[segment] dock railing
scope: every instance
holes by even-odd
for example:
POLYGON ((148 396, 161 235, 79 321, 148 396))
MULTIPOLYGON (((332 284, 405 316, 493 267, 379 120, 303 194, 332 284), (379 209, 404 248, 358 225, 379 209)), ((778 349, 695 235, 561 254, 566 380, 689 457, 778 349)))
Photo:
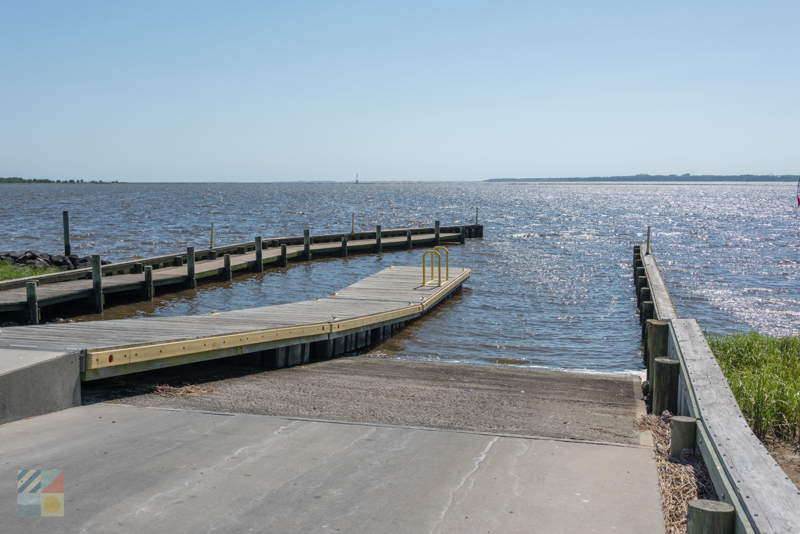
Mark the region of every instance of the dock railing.
MULTIPOLYGON (((109 276, 133 273, 144 267, 149 266, 155 270, 189 263, 186 251, 108 264, 101 267, 102 276, 109 276)), ((10 280, 0 281, 0 291, 14 289, 25 288, 27 282, 34 281, 41 285, 76 280, 91 279, 92 269, 91 267, 10 280)), ((249 253, 255 250, 256 244, 254 240, 246 242, 213 247, 208 249, 197 249, 195 253, 195 261, 209 260, 229 254, 249 253)), ((373 240, 377 238, 377 231, 311 235, 310 244, 334 242, 341 243, 342 238, 346 237, 351 245, 361 240, 373 240)), ((435 227, 417 227, 382 230, 380 235, 384 240, 393 237, 405 237, 409 235, 434 234, 435 227)), ((467 238, 476 238, 483 237, 483 225, 442 226, 439 230, 443 233, 458 234, 463 230, 467 238)), ((262 239, 262 249, 278 248, 282 245, 304 245, 304 236, 266 238, 262 239)))
POLYGON ((667 378, 659 376, 652 364, 656 358, 677 360, 680 366, 677 384, 666 392, 675 408, 674 415, 693 417, 696 421, 696 447, 701 453, 720 500, 735 507, 735 533, 767 533, 786 534, 800 532, 800 492, 784 472, 750 428, 696 320, 679 318, 655 258, 645 247, 635 246, 634 251, 634 276, 641 313, 646 361, 650 362, 650 391, 664 390, 667 378), (667 328, 665 337, 659 331, 662 326, 667 328))

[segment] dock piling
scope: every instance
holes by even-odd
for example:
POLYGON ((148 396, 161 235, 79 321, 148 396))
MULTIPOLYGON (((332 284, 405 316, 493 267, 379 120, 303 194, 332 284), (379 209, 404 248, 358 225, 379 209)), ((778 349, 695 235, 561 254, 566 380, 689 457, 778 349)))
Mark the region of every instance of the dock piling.
POLYGON ((694 450, 696 442, 696 435, 697 421, 694 417, 676 416, 671 417, 670 425, 671 429, 670 436, 670 457, 674 459, 681 459, 684 448, 694 450))
POLYGON ((30 324, 37 325, 40 321, 40 313, 38 305, 38 301, 37 290, 38 282, 34 281, 30 281, 26 283, 27 306, 29 313, 29 318, 30 324))
POLYGON ((440 246, 440 221, 435 221, 434 232, 434 246, 440 246))
POLYGON ((154 297, 153 272, 152 266, 144 266, 144 298, 148 301, 152 301, 154 297))
POLYGON ((69 211, 65 210, 62 214, 63 222, 63 230, 64 244, 65 256, 71 256, 70 230, 69 223, 69 211))
POLYGON ((92 270, 93 298, 95 306, 95 313, 103 314, 104 298, 102 287, 102 267, 101 258, 99 254, 94 254, 91 256, 92 270))
POLYGON ((133 265, 133 273, 135 274, 139 274, 143 273, 144 267, 143 263, 138 262, 133 265))
POLYGON ((660 415, 666 410, 673 414, 677 413, 678 395, 678 380, 680 372, 680 360, 669 358, 654 358, 653 380, 651 384, 652 396, 652 409, 654 414, 660 415))
POLYGON ((688 501, 687 522, 687 534, 733 534, 735 530, 735 507, 728 503, 720 501, 715 501, 703 499, 697 499, 688 501))
POLYGON ((232 279, 231 259, 230 254, 225 254, 223 257, 223 266, 224 264, 223 279, 226 281, 231 281, 232 279))
POLYGON ((466 240, 466 228, 463 226, 461 226, 460 229, 460 244, 465 244, 466 240))
POLYGON ((375 251, 376 253, 380 253, 382 252, 381 231, 381 225, 376 225, 376 242, 375 251))
POLYGON ((410 230, 409 229, 406 233, 407 240, 406 243, 406 249, 410 251, 413 247, 412 238, 412 234, 410 230))
POLYGON ((287 267, 288 265, 287 252, 287 248, 285 244, 281 244, 281 250, 280 263, 279 263, 281 267, 287 267))
POLYGON ((303 257, 303 261, 312 261, 312 255, 310 251, 310 245, 311 243, 310 230, 306 229, 302 232, 304 233, 303 240, 304 248, 303 257))
POLYGON ((668 357, 668 347, 669 323, 665 321, 661 321, 654 319, 648 319, 646 322, 646 333, 644 347, 644 362, 647 368, 647 379, 650 380, 652 371, 653 361, 655 358, 668 357))
POLYGON ((348 253, 347 248, 348 239, 347 236, 342 236, 341 241, 342 244, 341 249, 341 257, 348 257, 348 253))
POLYGON ((197 285, 196 279, 195 258, 195 251, 194 247, 187 247, 187 287, 190 289, 196 289, 197 285))
POLYGON ((210 245, 209 249, 213 249, 214 245, 214 224, 212 221, 211 226, 210 245))
POLYGON ((479 209, 477 206, 476 209, 475 224, 477 227, 478 223, 478 213, 479 209))
POLYGON ((259 273, 264 273, 263 252, 263 244, 261 235, 254 238, 255 244, 255 271, 259 273))

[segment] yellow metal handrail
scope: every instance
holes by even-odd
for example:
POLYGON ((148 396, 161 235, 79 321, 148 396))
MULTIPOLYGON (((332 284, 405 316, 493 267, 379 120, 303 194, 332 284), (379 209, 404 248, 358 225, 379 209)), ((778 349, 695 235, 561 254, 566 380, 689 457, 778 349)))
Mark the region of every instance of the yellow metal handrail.
POLYGON ((436 246, 431 250, 443 250, 445 251, 446 265, 446 276, 445 280, 448 281, 449 279, 449 252, 447 248, 443 246, 436 246))
POLYGON ((423 286, 433 285, 435 281, 439 287, 442 285, 441 272, 441 255, 437 250, 444 250, 446 255, 446 277, 445 281, 449 280, 449 252, 444 246, 437 246, 432 249, 425 251, 422 258, 422 264, 423 286), (426 269, 425 260, 428 253, 430 255, 431 279, 426 279, 426 269), (434 253, 437 257, 438 261, 438 281, 434 276, 434 253))

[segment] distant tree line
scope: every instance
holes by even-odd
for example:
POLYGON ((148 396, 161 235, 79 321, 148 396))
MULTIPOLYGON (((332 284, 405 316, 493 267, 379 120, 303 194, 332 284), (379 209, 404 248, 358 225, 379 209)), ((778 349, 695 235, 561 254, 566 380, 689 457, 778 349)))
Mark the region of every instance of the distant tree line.
POLYGON ((83 180, 63 180, 37 179, 26 179, 18 177, 5 177, 7 178, 0 177, 0 184, 4 183, 21 184, 43 184, 66 183, 74 184, 72 183, 91 183, 95 184, 100 183, 100 184, 107 183, 121 183, 117 181, 105 182, 103 180, 86 182, 83 180))
POLYGON ((580 182, 651 181, 673 181, 690 182, 699 181, 754 182, 795 182, 800 179, 800 175, 693 175, 689 174, 677 175, 660 175, 638 174, 630 176, 584 177, 558 178, 496 178, 485 180, 487 182, 548 182, 559 181, 580 182))

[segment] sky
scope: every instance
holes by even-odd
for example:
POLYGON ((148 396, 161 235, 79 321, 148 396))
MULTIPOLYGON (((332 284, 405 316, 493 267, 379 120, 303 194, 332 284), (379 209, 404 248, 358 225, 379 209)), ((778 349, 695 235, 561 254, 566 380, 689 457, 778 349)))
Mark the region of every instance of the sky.
POLYGON ((800 2, 535 2, 409 1, 109 2, 0 1, 0 176, 57 179, 190 182, 332 180, 411 180, 415 181, 478 180, 501 177, 562 177, 649 174, 800 174, 800 2))

